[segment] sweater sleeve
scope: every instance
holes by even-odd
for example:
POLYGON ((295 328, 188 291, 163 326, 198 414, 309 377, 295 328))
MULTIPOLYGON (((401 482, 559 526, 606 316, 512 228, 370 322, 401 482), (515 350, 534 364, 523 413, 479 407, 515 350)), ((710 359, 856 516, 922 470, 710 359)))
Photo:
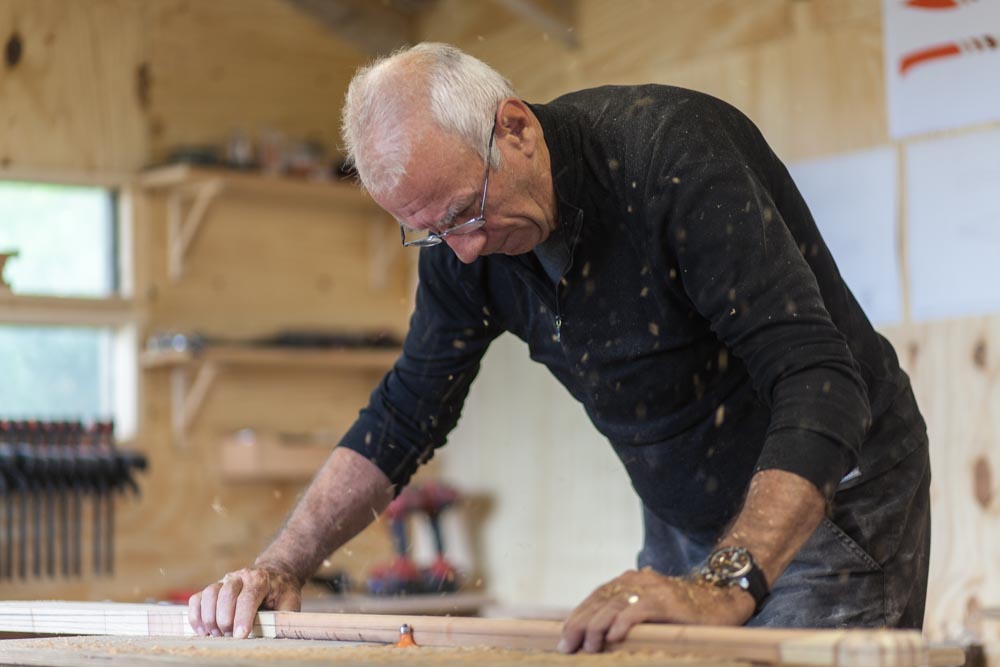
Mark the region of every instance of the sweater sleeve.
POLYGON ((432 456, 434 449, 445 444, 447 436, 457 423, 465 399, 489 344, 502 331, 494 323, 485 304, 476 303, 458 276, 446 267, 453 258, 440 254, 450 252, 444 248, 421 249, 416 305, 403 346, 402 354, 371 395, 369 402, 339 444, 358 452, 376 464, 396 487, 397 495, 407 483, 418 467, 432 456))
POLYGON ((770 407, 771 419, 756 470, 779 469, 795 473, 810 481, 829 499, 845 473, 854 466, 872 417, 866 388, 844 336, 835 326, 824 304, 817 280, 760 177, 747 165, 734 160, 712 160, 692 165, 680 185, 665 232, 668 249, 673 255, 684 292, 715 333, 746 366, 758 395, 770 407))

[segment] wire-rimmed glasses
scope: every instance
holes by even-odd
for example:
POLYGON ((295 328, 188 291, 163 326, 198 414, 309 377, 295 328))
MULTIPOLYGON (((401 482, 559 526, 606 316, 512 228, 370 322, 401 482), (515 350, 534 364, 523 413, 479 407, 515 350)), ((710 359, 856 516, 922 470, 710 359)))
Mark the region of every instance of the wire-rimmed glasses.
POLYGON ((399 222, 402 245, 406 247, 428 247, 440 244, 447 236, 467 234, 479 229, 486 223, 484 214, 486 198, 489 180, 490 160, 495 130, 495 124, 489 138, 482 196, 480 210, 478 215, 468 220, 439 231, 435 231, 427 228, 421 229, 412 229, 399 222))

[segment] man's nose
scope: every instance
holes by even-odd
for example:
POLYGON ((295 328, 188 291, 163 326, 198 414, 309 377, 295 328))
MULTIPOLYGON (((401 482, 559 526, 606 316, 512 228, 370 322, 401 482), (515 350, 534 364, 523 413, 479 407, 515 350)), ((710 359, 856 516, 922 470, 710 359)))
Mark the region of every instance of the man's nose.
POLYGON ((480 255, 486 240, 486 235, 482 230, 478 230, 471 233, 462 235, 452 235, 445 238, 444 241, 462 262, 467 264, 472 262, 480 255))

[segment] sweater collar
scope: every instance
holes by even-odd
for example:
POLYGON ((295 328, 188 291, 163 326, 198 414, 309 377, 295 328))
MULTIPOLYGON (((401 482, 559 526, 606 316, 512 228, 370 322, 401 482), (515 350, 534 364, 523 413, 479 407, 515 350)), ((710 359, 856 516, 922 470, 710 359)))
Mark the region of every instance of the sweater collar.
POLYGON ((565 107, 550 105, 538 105, 526 103, 538 119, 542 129, 545 142, 549 153, 551 172, 558 207, 559 221, 571 250, 576 246, 580 236, 580 231, 583 220, 582 210, 576 204, 579 200, 583 175, 580 166, 583 160, 582 139, 576 119, 565 107))

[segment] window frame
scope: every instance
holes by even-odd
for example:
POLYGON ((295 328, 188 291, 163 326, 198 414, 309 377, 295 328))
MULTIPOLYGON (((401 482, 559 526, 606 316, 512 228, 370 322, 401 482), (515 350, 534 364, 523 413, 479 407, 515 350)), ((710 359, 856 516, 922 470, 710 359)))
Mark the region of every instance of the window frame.
POLYGON ((136 299, 136 250, 135 207, 138 194, 133 178, 127 175, 110 174, 104 175, 41 171, 0 170, 0 181, 106 188, 111 191, 117 229, 112 237, 116 293, 109 297, 66 297, 8 294, 0 293, 0 325, 75 326, 110 329, 112 337, 113 411, 116 427, 116 437, 120 440, 132 440, 140 429, 141 375, 139 365, 139 336, 144 317, 136 299))

